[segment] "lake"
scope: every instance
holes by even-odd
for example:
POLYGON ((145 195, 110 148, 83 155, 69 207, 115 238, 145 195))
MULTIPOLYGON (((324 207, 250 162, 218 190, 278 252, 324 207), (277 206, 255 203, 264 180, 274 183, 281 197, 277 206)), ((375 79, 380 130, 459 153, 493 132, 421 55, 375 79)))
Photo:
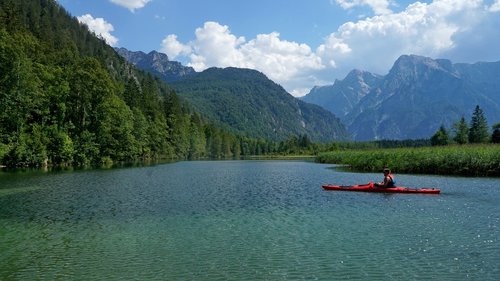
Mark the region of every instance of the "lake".
POLYGON ((327 183, 347 185, 382 180, 382 174, 354 173, 338 170, 331 165, 302 161, 202 161, 180 162, 143 167, 65 172, 0 172, 0 280, 66 280, 70 279, 103 280, 416 280, 500 280, 500 178, 467 178, 395 174, 397 184, 412 187, 441 187, 441 195, 356 193, 324 190, 320 186, 327 183))

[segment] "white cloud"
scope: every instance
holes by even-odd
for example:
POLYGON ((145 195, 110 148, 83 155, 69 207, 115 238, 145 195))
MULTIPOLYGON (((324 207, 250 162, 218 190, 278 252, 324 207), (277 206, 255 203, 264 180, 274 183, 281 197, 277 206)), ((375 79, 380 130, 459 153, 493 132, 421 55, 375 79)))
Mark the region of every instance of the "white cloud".
POLYGON ((273 80, 283 84, 292 79, 301 79, 304 74, 312 70, 318 70, 323 68, 320 58, 314 54, 309 46, 305 44, 301 44, 280 39, 277 31, 269 34, 259 34, 256 38, 241 46, 241 52, 249 63, 248 67, 254 68, 263 72, 273 80))
POLYGON ((499 12, 500 10, 500 0, 496 0, 495 3, 494 3, 490 6, 489 11, 494 12, 499 12))
MULTIPOLYGON (((500 55, 496 46, 500 45, 499 13, 492 12, 500 4, 500 0, 489 6, 482 0, 435 0, 431 3, 414 2, 399 13, 388 12, 353 22, 345 22, 337 30, 326 37, 323 43, 314 50, 306 44, 281 39, 279 33, 260 34, 249 40, 231 33, 229 27, 215 22, 208 22, 195 31, 195 39, 187 43, 180 43, 175 35, 169 35, 162 41, 162 49, 173 59, 177 56, 184 56, 193 67, 198 71, 214 66, 221 67, 229 66, 251 68, 261 71, 274 81, 282 85, 288 91, 297 96, 307 93, 313 86, 333 83, 334 79, 342 79, 351 70, 355 68, 369 71, 379 74, 386 74, 396 59, 403 54, 415 54, 438 58, 448 58, 455 62, 475 62, 481 60, 498 60, 500 55)), ((374 8, 381 9, 390 5, 393 1, 364 1, 360 0, 344 1, 335 0, 346 5, 369 5, 374 8)))
POLYGON ((160 51, 168 55, 169 58, 173 58, 177 57, 181 55, 188 55, 192 52, 190 46, 182 44, 177 40, 177 36, 172 34, 173 35, 169 35, 164 39, 162 40, 161 47, 160 51))
POLYGON ((351 9, 357 6, 368 6, 373 10, 375 14, 387 14, 392 12, 389 8, 391 1, 387 0, 336 0, 336 3, 345 9, 351 9))
POLYGON ((111 2, 126 8, 133 12, 137 9, 143 8, 147 3, 151 1, 152 0, 110 0, 111 2))
POLYGON ((114 30, 113 26, 102 18, 93 18, 93 16, 89 14, 87 14, 77 17, 78 21, 88 26, 88 28, 98 36, 102 37, 108 44, 112 46, 116 46, 118 39, 110 34, 114 30))
POLYGON ((245 37, 237 37, 231 33, 228 26, 224 26, 214 22, 206 22, 203 27, 197 28, 195 32, 196 40, 191 43, 194 52, 191 57, 191 64, 195 69, 200 70, 213 66, 228 67, 228 66, 247 67, 246 61, 239 49, 240 45, 245 42, 245 37))
POLYGON ((314 85, 318 80, 311 73, 317 70, 324 68, 319 57, 306 45, 279 39, 279 33, 273 32, 269 34, 260 34, 254 39, 247 42, 244 37, 238 37, 231 33, 228 26, 222 25, 216 22, 206 22, 203 27, 197 28, 195 32, 196 39, 186 44, 178 43, 176 35, 169 35, 162 42, 161 52, 163 51, 173 59, 179 55, 188 55, 191 61, 187 64, 199 72, 212 66, 223 67, 229 66, 255 69, 261 71, 274 81, 281 84, 291 92, 303 94, 307 93, 304 88, 300 90, 298 86, 304 83, 314 85))
POLYGON ((337 31, 329 35, 323 44, 318 47, 317 52, 324 60, 336 68, 336 74, 345 73, 354 67, 385 74, 397 57, 403 54, 419 54, 427 56, 436 57, 455 48, 459 48, 455 39, 458 34, 474 28, 485 16, 482 1, 478 0, 436 0, 432 3, 428 4, 417 2, 410 5, 402 12, 386 14, 364 19, 357 22, 348 22, 339 27, 337 31))

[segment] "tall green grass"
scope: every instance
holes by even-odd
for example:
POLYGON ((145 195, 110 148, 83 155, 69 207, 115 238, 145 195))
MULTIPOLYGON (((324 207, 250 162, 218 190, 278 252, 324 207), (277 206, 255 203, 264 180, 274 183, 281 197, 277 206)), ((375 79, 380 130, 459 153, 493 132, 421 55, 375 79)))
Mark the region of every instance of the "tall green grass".
POLYGON ((353 169, 359 171, 368 171, 379 172, 385 167, 391 168, 394 173, 407 173, 473 176, 500 176, 500 145, 475 145, 405 148, 383 149, 351 150, 340 150, 321 153, 317 156, 316 161, 322 163, 331 163, 348 165, 353 169))

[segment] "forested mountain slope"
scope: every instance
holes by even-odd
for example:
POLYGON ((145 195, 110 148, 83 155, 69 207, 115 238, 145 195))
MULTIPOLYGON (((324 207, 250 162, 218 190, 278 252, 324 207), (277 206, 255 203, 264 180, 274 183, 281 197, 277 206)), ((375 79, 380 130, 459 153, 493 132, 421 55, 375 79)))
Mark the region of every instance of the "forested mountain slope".
POLYGON ((211 68, 180 81, 170 84, 180 96, 187 100, 204 115, 235 132, 249 136, 277 140, 283 140, 292 136, 307 134, 314 141, 323 142, 346 139, 347 135, 345 128, 334 115, 318 106, 306 103, 295 98, 288 93, 280 86, 270 80, 263 74, 254 70, 228 67, 223 69, 217 68, 211 68))
POLYGON ((347 135, 344 127, 334 115, 318 107, 308 104, 294 98, 281 87, 270 80, 260 72, 248 69, 230 68, 223 69, 213 68, 197 74, 192 68, 182 66, 179 62, 170 61, 166 55, 153 51, 148 54, 141 52, 132 52, 120 47, 119 54, 138 67, 153 74, 172 85, 180 95, 191 104, 205 116, 234 132, 242 135, 279 141, 286 139, 292 136, 307 135, 315 141, 325 142, 333 140, 346 139, 347 135))
POLYGON ((221 130, 206 122, 180 101, 174 91, 156 77, 138 70, 119 56, 113 48, 97 37, 53 0, 0 0, 0 164, 11 166, 64 165, 86 165, 138 159, 163 157, 176 158, 207 156, 218 157, 241 154, 240 146, 242 139, 221 130))

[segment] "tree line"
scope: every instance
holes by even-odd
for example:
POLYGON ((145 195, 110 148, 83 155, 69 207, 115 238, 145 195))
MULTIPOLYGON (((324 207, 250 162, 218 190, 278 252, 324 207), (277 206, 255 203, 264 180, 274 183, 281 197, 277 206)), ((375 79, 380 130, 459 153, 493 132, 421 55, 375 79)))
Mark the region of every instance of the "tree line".
POLYGON ((209 122, 197 113, 168 86, 155 77, 132 67, 101 39, 97 37, 70 15, 53 0, 34 0, 26 1, 0 0, 0 164, 5 166, 88 165, 145 159, 169 158, 176 159, 221 158, 275 154, 279 152, 294 153, 311 144, 307 138, 291 136, 290 140, 280 143, 237 135, 209 122))
POLYGON ((490 133, 488 124, 482 109, 477 105, 473 113, 469 125, 466 121, 464 117, 463 117, 457 122, 453 124, 451 130, 448 130, 443 124, 431 138, 431 144, 434 145, 460 144, 461 145, 469 143, 473 144, 478 143, 500 143, 500 122, 492 126, 493 131, 490 133))
MULTIPOLYGON (((26 1, 0 0, 0 165, 14 166, 69 165, 91 165, 121 161, 167 158, 173 159, 234 158, 256 155, 316 154, 321 151, 363 146, 387 147, 426 146, 429 140, 384 141, 364 143, 334 142, 330 144, 314 144, 307 134, 291 135, 279 142, 239 135, 208 121, 178 96, 174 90, 155 77, 132 67, 101 39, 97 37, 70 15, 53 0, 30 0, 26 1)), ((484 128, 481 114, 477 113, 468 127, 464 120, 457 125, 456 142, 461 143, 466 130, 467 142, 476 142, 476 134, 484 141, 484 128)), ((492 141, 498 141, 499 125, 493 133, 492 141)), ((450 140, 449 135, 442 138, 450 140)))

